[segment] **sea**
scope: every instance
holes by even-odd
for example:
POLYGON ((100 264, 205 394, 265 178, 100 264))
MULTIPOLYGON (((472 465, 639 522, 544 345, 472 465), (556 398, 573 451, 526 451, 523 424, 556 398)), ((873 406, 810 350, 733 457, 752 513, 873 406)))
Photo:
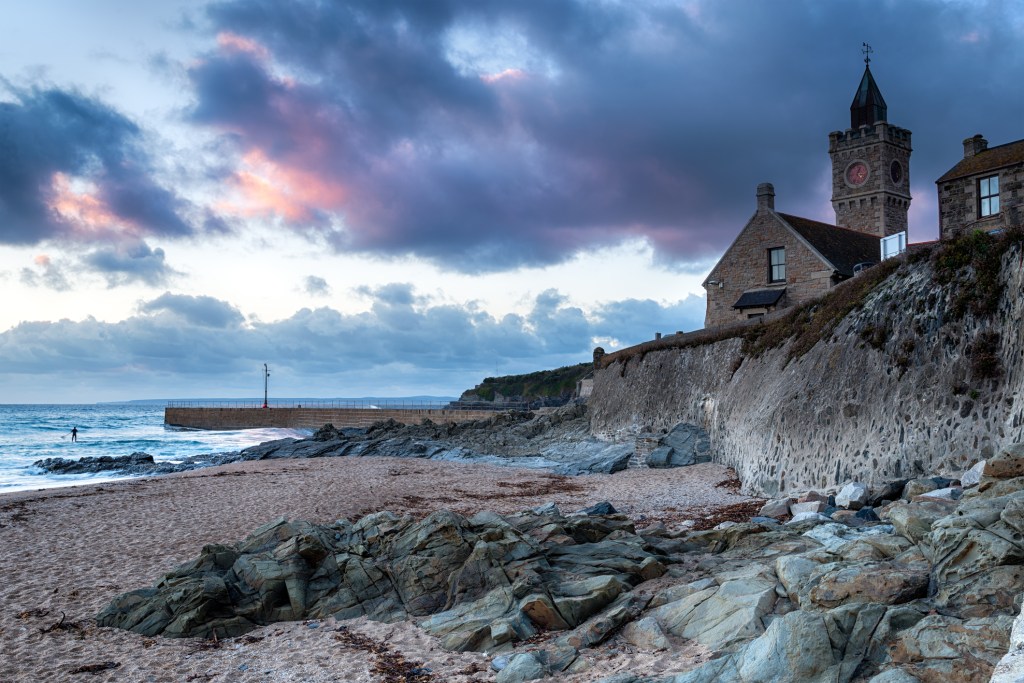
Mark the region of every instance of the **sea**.
POLYGON ((24 405, 0 404, 0 493, 77 485, 124 479, 111 474, 83 475, 50 475, 32 466, 38 460, 54 457, 72 459, 101 456, 122 456, 141 451, 152 455, 156 461, 178 461, 188 456, 236 451, 266 441, 290 436, 301 437, 309 434, 309 430, 278 429, 274 428, 215 431, 174 428, 163 425, 164 403, 116 403, 73 405, 24 405), (71 442, 71 428, 77 428, 77 442, 71 442))

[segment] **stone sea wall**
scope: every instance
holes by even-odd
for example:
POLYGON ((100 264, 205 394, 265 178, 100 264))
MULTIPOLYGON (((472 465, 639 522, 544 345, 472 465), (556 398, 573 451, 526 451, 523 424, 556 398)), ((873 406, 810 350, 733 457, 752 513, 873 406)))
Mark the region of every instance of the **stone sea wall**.
POLYGON ((788 360, 789 343, 756 357, 744 355, 738 338, 691 348, 658 350, 614 362, 595 373, 590 409, 592 433, 603 438, 623 439, 670 429, 681 421, 703 427, 710 434, 713 460, 735 468, 747 491, 771 495, 858 480, 867 484, 940 472, 955 474, 1011 443, 1024 442, 1024 263, 1019 246, 1004 255, 1001 276, 1007 287, 994 317, 978 320, 969 314, 956 321, 950 313, 953 290, 935 285, 930 261, 905 265, 866 296, 863 306, 849 314, 830 335, 801 357, 788 360), (998 378, 984 377, 985 341, 1003 368, 998 378))
POLYGON ((368 427, 376 422, 391 419, 402 424, 417 425, 428 419, 439 424, 458 423, 491 418, 495 411, 485 410, 406 409, 336 408, 225 408, 209 407, 166 407, 164 421, 167 425, 199 429, 241 429, 266 427, 275 428, 318 428, 329 423, 339 427, 368 427))

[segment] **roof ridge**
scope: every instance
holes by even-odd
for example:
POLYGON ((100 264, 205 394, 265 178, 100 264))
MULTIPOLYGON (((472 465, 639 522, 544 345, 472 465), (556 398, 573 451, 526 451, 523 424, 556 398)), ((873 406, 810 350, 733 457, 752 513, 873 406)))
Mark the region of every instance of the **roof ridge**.
POLYGON ((880 239, 879 237, 853 228, 849 228, 807 218, 791 214, 779 213, 779 215, 785 218, 795 218, 801 220, 810 222, 820 226, 837 230, 841 230, 853 234, 876 239, 880 239))

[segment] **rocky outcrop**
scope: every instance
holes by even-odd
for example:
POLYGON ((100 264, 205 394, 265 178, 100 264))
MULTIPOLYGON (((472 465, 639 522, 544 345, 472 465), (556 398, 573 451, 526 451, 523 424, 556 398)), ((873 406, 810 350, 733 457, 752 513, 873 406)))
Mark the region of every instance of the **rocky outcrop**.
POLYGON ((204 462, 155 462, 152 455, 142 452, 136 452, 126 456, 108 456, 86 457, 75 460, 62 458, 48 458, 34 462, 32 466, 51 474, 94 474, 106 472, 116 472, 127 475, 155 475, 186 471, 205 466, 204 462))
MULTIPOLYGON (((988 458, 1004 446, 1024 440, 1024 318, 1024 271, 1020 267, 1020 246, 1004 255, 1001 275, 1004 293, 992 318, 956 317, 953 312, 964 293, 936 284, 932 262, 907 263, 849 309, 849 313, 815 343, 795 354, 792 340, 755 356, 738 337, 681 349, 654 349, 619 358, 609 353, 610 364, 596 371, 589 404, 593 433, 603 438, 621 439, 669 429, 681 422, 702 426, 710 435, 713 460, 735 468, 747 492, 776 497, 800 489, 837 485, 854 479, 873 486, 888 481, 963 470, 976 458, 988 458)), ((793 334, 809 325, 802 319, 791 322, 793 334)))
POLYGON ((673 648, 675 643, 694 640, 717 654, 692 670, 657 679, 620 675, 606 683, 740 683, 953 682, 985 680, 1007 649, 1024 582, 1024 476, 1014 476, 1024 464, 1024 447, 994 454, 1002 464, 956 500, 880 499, 904 488, 905 482, 854 496, 847 503, 878 502, 879 508, 840 509, 824 494, 806 494, 800 499, 825 505, 821 511, 743 523, 728 522, 708 531, 674 532, 660 524, 638 532, 627 518, 614 514, 561 514, 553 504, 509 517, 483 511, 469 518, 439 511, 420 521, 383 512, 326 526, 277 520, 236 545, 207 545, 198 558, 163 577, 155 586, 118 596, 98 617, 100 625, 130 629, 148 635, 230 637, 271 621, 365 616, 384 621, 412 618, 449 649, 511 653, 494 660, 501 681, 520 681, 578 671, 587 665, 579 652, 616 638, 651 651, 673 648))
POLYGON ((286 438, 265 442, 238 452, 193 456, 174 462, 155 462, 150 454, 138 453, 123 457, 106 456, 76 460, 54 458, 37 461, 33 466, 53 474, 113 472, 125 475, 157 475, 250 460, 360 456, 409 457, 543 469, 566 475, 615 472, 626 469, 635 451, 634 443, 615 443, 590 436, 586 405, 578 404, 564 407, 544 415, 514 411, 499 413, 488 419, 456 424, 403 425, 393 420, 380 421, 367 429, 349 428, 339 429, 327 424, 305 439, 286 438))

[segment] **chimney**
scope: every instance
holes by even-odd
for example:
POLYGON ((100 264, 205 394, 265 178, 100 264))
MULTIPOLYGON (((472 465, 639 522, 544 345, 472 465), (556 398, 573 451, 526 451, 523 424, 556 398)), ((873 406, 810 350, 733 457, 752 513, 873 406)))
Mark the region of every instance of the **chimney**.
POLYGON ((774 204, 775 192, 772 183, 762 183, 757 186, 757 210, 759 213, 765 211, 774 210, 774 204))
POLYGON ((987 149, 988 143, 981 134, 977 134, 972 137, 968 138, 963 141, 964 151, 964 158, 970 158, 987 149))

